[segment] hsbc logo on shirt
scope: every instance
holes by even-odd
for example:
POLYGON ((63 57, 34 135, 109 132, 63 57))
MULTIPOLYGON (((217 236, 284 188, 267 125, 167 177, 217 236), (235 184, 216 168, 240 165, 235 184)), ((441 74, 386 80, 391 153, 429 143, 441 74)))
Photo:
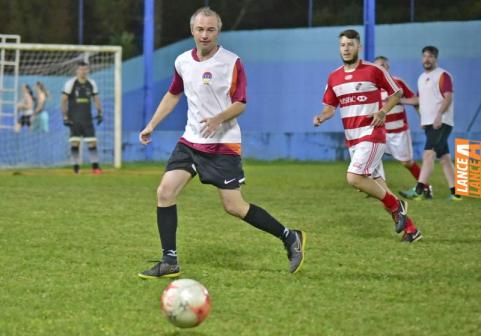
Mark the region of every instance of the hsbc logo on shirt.
POLYGON ((362 96, 351 96, 345 97, 340 99, 340 104, 344 105, 348 104, 361 103, 367 101, 368 98, 366 96, 360 95, 362 96))
POLYGON ((340 103, 343 105, 355 103, 356 101, 356 97, 354 96, 350 96, 348 97, 344 97, 340 99, 340 103))

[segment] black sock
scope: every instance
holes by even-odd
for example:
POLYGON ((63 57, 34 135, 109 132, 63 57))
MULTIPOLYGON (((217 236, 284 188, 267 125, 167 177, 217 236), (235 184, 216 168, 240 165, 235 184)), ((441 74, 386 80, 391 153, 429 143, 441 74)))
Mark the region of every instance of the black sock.
POLYGON ((425 184, 420 182, 418 182, 415 189, 416 193, 419 195, 423 193, 425 186, 425 184))
POLYGON ((280 223, 265 210, 251 203, 248 212, 243 220, 257 228, 264 231, 269 233, 279 238, 288 244, 292 244, 295 239, 295 235, 290 233, 290 231, 280 223))
POLYGON ((450 191, 452 195, 455 195, 455 187, 450 188, 450 191))
POLYGON ((73 167, 74 172, 77 173, 79 172, 80 166, 78 164, 74 164, 73 167))
POLYGON ((168 207, 157 207, 157 222, 163 253, 163 261, 172 264, 177 264, 176 243, 177 215, 176 204, 168 207))

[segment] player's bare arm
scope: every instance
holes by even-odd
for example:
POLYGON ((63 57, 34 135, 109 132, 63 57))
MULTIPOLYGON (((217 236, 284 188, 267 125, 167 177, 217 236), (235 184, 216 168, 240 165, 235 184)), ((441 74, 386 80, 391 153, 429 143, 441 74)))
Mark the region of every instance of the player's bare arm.
POLYGON ((61 101, 61 109, 63 116, 64 121, 67 121, 68 119, 68 96, 64 94, 62 94, 61 101))
POLYGON ((206 138, 211 137, 215 134, 221 124, 225 122, 229 121, 237 117, 244 112, 246 104, 241 102, 235 102, 226 109, 226 110, 211 118, 206 118, 200 121, 203 125, 201 132, 202 136, 206 138))
POLYGON ((334 115, 335 111, 335 107, 328 105, 324 105, 323 111, 318 115, 315 116, 313 120, 313 123, 315 127, 317 127, 323 123, 325 121, 329 119, 334 115))
POLYGON ((418 106, 419 104, 419 97, 415 96, 410 98, 403 97, 400 99, 400 103, 406 105, 418 106))
POLYGON ((97 112, 97 114, 95 117, 95 118, 97 121, 97 125, 100 125, 103 121, 103 111, 100 99, 98 95, 94 95, 94 100, 97 112))
POLYGON ((385 103, 379 111, 373 114, 373 120, 371 123, 372 126, 376 127, 380 126, 384 124, 386 115, 394 106, 398 104, 403 94, 403 92, 400 88, 400 90, 394 93, 393 95, 389 96, 385 103))
POLYGON ((96 95, 94 96, 94 100, 96 108, 96 109, 99 115, 102 115, 102 110, 103 112, 101 101, 98 95, 96 95))
POLYGON ((151 142, 150 138, 152 133, 156 126, 170 114, 178 103, 182 94, 174 95, 168 91, 162 99, 157 108, 152 118, 145 128, 140 132, 139 137, 140 142, 145 145, 151 142))
POLYGON ((94 100, 97 111, 101 111, 102 109, 102 107, 100 99, 98 95, 95 95, 94 98, 94 100))
POLYGON ((34 115, 36 115, 42 111, 43 111, 44 107, 45 107, 45 103, 46 99, 45 94, 41 92, 38 96, 38 102, 36 107, 34 111, 34 115))
POLYGON ((437 115, 433 123, 433 127, 434 129, 438 129, 441 127, 442 123, 442 116, 448 109, 452 101, 452 92, 445 92, 444 97, 437 115))

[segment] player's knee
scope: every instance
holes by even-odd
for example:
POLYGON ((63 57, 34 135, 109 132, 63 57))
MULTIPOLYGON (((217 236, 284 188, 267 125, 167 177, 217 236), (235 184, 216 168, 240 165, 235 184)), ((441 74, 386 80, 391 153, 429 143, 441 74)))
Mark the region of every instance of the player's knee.
POLYGON ((95 149, 97 148, 97 144, 96 141, 92 141, 88 142, 88 148, 91 149, 95 149))
POLYGON ((412 167, 414 162, 412 161, 401 161, 401 164, 406 168, 410 168, 412 167))
POLYGON ((452 156, 448 153, 443 154, 440 158, 440 162, 443 163, 448 163, 452 162, 451 157, 452 156))
POLYGON ((347 173, 346 178, 348 184, 354 187, 359 189, 359 187, 361 180, 361 176, 355 174, 349 173, 347 173))
POLYGON ((242 218, 245 216, 246 212, 244 208, 241 204, 239 204, 236 202, 224 201, 223 204, 224 209, 228 214, 233 216, 235 217, 242 218))
POLYGON ((71 144, 70 149, 72 154, 73 153, 79 153, 79 146, 80 148, 79 144, 71 144))
POLYGON ((426 150, 423 154, 423 160, 435 160, 436 156, 436 152, 433 150, 426 150))
POLYGON ((169 184, 161 184, 157 189, 157 200, 159 205, 167 206, 171 204, 173 202, 175 202, 175 191, 173 187, 168 185, 169 184))

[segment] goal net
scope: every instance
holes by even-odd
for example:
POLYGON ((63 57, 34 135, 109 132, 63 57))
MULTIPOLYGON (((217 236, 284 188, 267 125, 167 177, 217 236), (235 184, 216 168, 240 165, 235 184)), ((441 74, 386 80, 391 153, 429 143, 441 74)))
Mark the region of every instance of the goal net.
MULTIPOLYGON (((63 125, 63 118, 61 110, 61 96, 65 82, 74 77, 78 62, 88 62, 90 69, 90 78, 94 79, 98 87, 99 95, 103 108, 103 124, 95 125, 100 164, 111 164, 119 168, 121 164, 121 47, 105 46, 86 46, 10 43, 0 40, 0 168, 47 166, 61 166, 70 164, 69 136, 70 129, 63 125), (22 86, 27 84, 32 88, 35 98, 38 94, 34 88, 37 82, 41 82, 49 93, 44 110, 46 111, 42 118, 43 126, 48 125, 48 130, 44 127, 24 126, 18 130, 18 122, 24 112, 18 103, 22 98, 22 86)), ((92 115, 96 114, 94 101, 92 101, 92 115)), ((85 163, 89 156, 81 153, 85 163)), ((85 153, 88 146, 82 146, 85 153)))

